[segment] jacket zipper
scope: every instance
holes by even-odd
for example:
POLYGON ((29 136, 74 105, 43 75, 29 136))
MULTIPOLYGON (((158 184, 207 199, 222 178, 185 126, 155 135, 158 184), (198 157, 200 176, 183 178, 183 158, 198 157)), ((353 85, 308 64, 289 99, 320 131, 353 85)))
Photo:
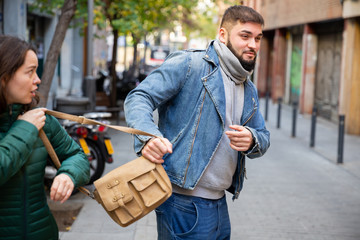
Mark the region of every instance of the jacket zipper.
MULTIPOLYGON (((197 132, 199 125, 201 117, 203 107, 206 95, 206 90, 204 87, 204 94, 203 99, 200 110, 200 114, 198 120, 195 132, 191 147, 190 154, 187 161, 187 166, 185 171, 184 182, 182 186, 183 188, 184 186, 185 185, 188 171, 188 170, 190 163, 190 157, 191 159, 194 144, 197 133, 197 132)), ((204 79, 206 83, 206 81, 208 79, 204 79)))
POLYGON ((24 168, 22 168, 23 176, 23 182, 24 186, 23 191, 23 200, 24 204, 23 215, 23 239, 26 239, 27 233, 27 213, 26 208, 27 210, 26 192, 27 189, 26 184, 26 172, 24 168))
POLYGON ((256 111, 255 102, 254 98, 252 98, 254 106, 254 107, 253 111, 251 115, 242 125, 244 126, 248 123, 255 113, 256 112, 255 109, 256 111))

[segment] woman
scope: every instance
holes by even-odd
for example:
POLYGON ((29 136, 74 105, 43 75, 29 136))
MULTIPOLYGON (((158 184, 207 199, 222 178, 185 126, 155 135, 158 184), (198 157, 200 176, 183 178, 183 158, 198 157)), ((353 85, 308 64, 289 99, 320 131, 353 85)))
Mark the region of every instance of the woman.
POLYGON ((38 135, 40 129, 43 129, 54 148, 62 164, 53 182, 50 192, 50 198, 54 201, 66 202, 75 187, 86 184, 89 180, 89 164, 86 157, 76 142, 72 140, 54 117, 45 115, 45 108, 34 108, 39 99, 36 91, 41 81, 37 75, 36 70, 38 66, 38 61, 35 49, 28 43, 15 37, 1 35, 0 40, 0 239, 58 239, 58 228, 48 206, 44 188, 44 170, 46 165, 48 154, 38 135))

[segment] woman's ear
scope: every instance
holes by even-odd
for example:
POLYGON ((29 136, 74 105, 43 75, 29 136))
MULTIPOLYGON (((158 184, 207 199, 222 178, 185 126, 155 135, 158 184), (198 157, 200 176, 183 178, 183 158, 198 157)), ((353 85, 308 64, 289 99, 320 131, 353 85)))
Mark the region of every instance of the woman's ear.
POLYGON ((8 82, 7 80, 7 76, 3 76, 0 80, 0 90, 4 96, 5 94, 6 96, 6 87, 8 82))
POLYGON ((228 34, 226 29, 222 27, 222 28, 219 29, 218 37, 219 37, 220 42, 223 42, 221 43, 226 44, 228 40, 227 37, 228 39, 228 34))

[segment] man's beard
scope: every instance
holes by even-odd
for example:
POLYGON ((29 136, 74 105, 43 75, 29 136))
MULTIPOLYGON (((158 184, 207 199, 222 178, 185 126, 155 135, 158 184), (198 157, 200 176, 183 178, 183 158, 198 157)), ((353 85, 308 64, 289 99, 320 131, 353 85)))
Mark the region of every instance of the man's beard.
POLYGON ((244 60, 242 56, 238 55, 232 46, 231 42, 229 40, 228 43, 226 45, 229 49, 235 56, 239 61, 244 69, 249 72, 253 70, 255 66, 256 60, 256 56, 257 56, 255 51, 251 50, 248 50, 255 54, 255 58, 252 60, 244 60))

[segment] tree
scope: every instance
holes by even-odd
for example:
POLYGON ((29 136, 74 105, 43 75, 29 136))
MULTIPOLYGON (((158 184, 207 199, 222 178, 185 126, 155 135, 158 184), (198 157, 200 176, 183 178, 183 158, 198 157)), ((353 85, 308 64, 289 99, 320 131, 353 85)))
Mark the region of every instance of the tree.
POLYGON ((77 0, 53 1, 39 0, 34 3, 34 7, 38 7, 41 11, 45 11, 49 13, 54 9, 61 7, 61 13, 51 43, 50 47, 45 60, 44 69, 42 77, 42 83, 39 88, 39 90, 41 97, 39 105, 42 106, 46 106, 48 98, 48 94, 51 86, 52 81, 56 66, 59 56, 62 44, 64 40, 66 33, 71 21, 75 15, 77 0))
POLYGON ((115 107, 117 98, 116 93, 117 76, 115 68, 117 56, 117 39, 120 34, 126 36, 130 33, 132 37, 134 49, 134 60, 132 68, 136 70, 137 66, 136 60, 137 56, 137 45, 148 33, 166 26, 171 27, 174 21, 181 19, 184 10, 190 12, 192 6, 197 3, 197 0, 104 0, 106 1, 96 0, 95 5, 100 6, 103 10, 103 14, 109 22, 110 26, 111 26, 114 38, 110 71, 113 80, 112 82, 111 105, 115 107))
POLYGON ((219 20, 218 13, 219 6, 216 6, 215 1, 199 0, 198 5, 194 9, 192 13, 185 13, 184 18, 180 21, 182 22, 183 30, 187 38, 203 38, 208 41, 215 38, 217 33, 217 29, 219 24, 218 20, 219 20))
MULTIPOLYGON (((151 32, 166 28, 171 29, 176 21, 181 22, 189 27, 190 31, 194 31, 199 25, 193 23, 199 19, 191 17, 193 12, 196 8, 198 0, 94 0, 94 23, 100 28, 105 28, 107 21, 112 29, 114 40, 110 70, 113 81, 112 82, 111 105, 115 107, 117 98, 116 93, 116 86, 117 76, 115 67, 117 56, 117 40, 120 34, 125 36, 129 34, 133 37, 134 55, 133 69, 137 68, 136 56, 137 52, 137 44, 151 32)), ((63 41, 65 37, 66 31, 69 27, 73 17, 87 19, 87 0, 36 0, 33 4, 33 8, 36 8, 43 12, 53 14, 57 9, 61 8, 59 20, 48 52, 45 61, 42 82, 39 89, 40 94, 43 96, 40 102, 40 106, 46 106, 48 95, 63 41)), ((201 25, 206 29, 207 22, 205 19, 201 25)), ((87 26, 88 22, 84 21, 83 28, 87 26)))

